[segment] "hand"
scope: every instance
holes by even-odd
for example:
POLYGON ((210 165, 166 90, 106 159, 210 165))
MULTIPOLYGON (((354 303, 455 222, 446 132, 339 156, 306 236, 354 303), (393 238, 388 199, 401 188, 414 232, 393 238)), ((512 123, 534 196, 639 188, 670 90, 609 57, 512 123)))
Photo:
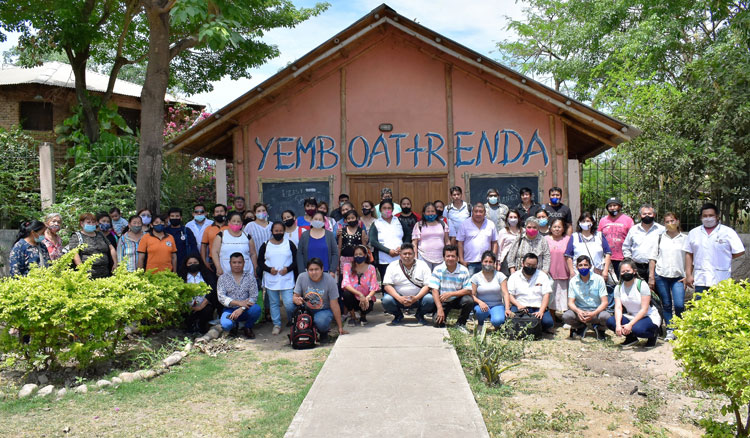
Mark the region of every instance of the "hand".
POLYGON ((289 272, 287 268, 285 267, 278 271, 277 271, 279 275, 283 276, 287 274, 289 272))
POLYGON ((362 311, 366 311, 369 307, 369 300, 365 298, 366 299, 362 300, 359 302, 360 308, 362 311))
POLYGON ((439 297, 441 302, 445 302, 449 300, 453 295, 452 291, 448 293, 440 294, 440 296, 439 297))
POLYGON ((648 281, 648 285, 651 290, 655 290, 655 279, 652 277, 650 277, 648 281))
POLYGON ((524 306, 517 306, 517 311, 521 312, 522 311, 526 309, 526 307, 524 306))
POLYGON ((216 268, 216 272, 217 276, 219 276, 223 275, 223 270, 220 265, 217 265, 216 268))
POLYGON ((293 303, 298 306, 303 304, 304 303, 304 299, 299 295, 296 295, 296 293, 293 297, 293 303))
POLYGON ((112 272, 113 273, 117 270, 118 266, 118 265, 116 262, 114 265, 113 263, 112 272))
POLYGON ((334 272, 329 272, 330 275, 335 279, 336 277, 336 273, 334 272))
POLYGON ((587 322, 586 319, 587 319, 586 312, 584 312, 579 309, 579 310, 576 311, 576 314, 581 322, 587 322))
POLYGON ((441 308, 436 311, 435 322, 439 324, 445 322, 445 314, 443 309, 441 308))
POLYGON ((229 319, 233 321, 237 320, 242 314, 243 313, 245 309, 243 307, 239 307, 236 309, 230 314, 229 319))
POLYGON ((412 297, 398 296, 394 298, 402 305, 408 307, 410 304, 410 298, 412 297))
POLYGON ((407 306, 411 306, 417 302, 417 300, 415 296, 407 296, 409 297, 405 297, 407 306))
POLYGON ((622 336, 624 335, 623 328, 621 326, 617 326, 616 329, 616 333, 618 336, 622 336))
POLYGON ((340 227, 335 227, 337 228, 336 232, 336 236, 337 238, 341 236, 342 232, 342 228, 340 227))
POLYGON ((280 272, 275 268, 271 268, 270 273, 272 275, 276 275, 280 272))
POLYGON ((484 312, 488 312, 489 310, 489 306, 485 303, 481 301, 480 300, 479 306, 481 311, 484 312))
POLYGON ((392 249, 388 251, 390 256, 395 256, 399 255, 399 250, 395 249, 392 249))
POLYGON ((632 324, 629 323, 624 326, 622 326, 622 332, 624 335, 628 335, 631 334, 632 330, 632 324))
POLYGON ((684 282, 685 286, 691 287, 694 286, 694 278, 692 274, 688 274, 684 279, 684 282))
POLYGON ((505 312, 506 318, 510 318, 514 316, 514 313, 508 308, 506 308, 505 312))
POLYGON ((495 267, 496 270, 499 271, 502 269, 502 262, 498 261, 497 260, 495 267))
POLYGON ((350 333, 342 328, 344 327, 339 327, 338 330, 339 331, 339 335, 345 335, 350 333))
POLYGON ((544 313, 540 310, 538 311, 530 314, 538 319, 542 319, 544 313))

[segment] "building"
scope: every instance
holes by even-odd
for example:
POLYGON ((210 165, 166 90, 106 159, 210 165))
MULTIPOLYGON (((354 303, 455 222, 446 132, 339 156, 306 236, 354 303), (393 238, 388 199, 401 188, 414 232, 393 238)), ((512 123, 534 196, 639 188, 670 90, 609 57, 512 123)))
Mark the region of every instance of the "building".
POLYGON ((500 188, 502 202, 515 206, 518 202, 518 188, 530 186, 540 201, 546 200, 549 187, 564 187, 564 200, 577 213, 579 209, 579 162, 638 135, 640 131, 532 80, 401 15, 383 4, 338 34, 166 145, 166 154, 178 151, 229 160, 234 164, 235 190, 251 202, 262 201, 270 204, 271 218, 278 218, 283 209, 291 206, 299 215, 302 211, 301 198, 311 195, 333 202, 341 192, 348 193, 356 204, 366 199, 378 202, 381 187, 392 187, 396 201, 403 196, 410 196, 417 211, 426 201, 449 200, 448 187, 459 184, 472 201, 484 200, 487 187, 500 188))

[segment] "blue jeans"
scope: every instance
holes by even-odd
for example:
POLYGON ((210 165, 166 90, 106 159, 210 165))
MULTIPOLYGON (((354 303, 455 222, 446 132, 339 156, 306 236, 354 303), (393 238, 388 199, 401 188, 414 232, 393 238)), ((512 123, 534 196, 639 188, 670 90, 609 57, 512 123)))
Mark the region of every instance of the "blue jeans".
POLYGON ((481 261, 479 262, 475 262, 469 263, 467 264, 467 268, 469 271, 470 275, 473 275, 479 272, 481 272, 482 268, 482 264, 481 261))
MULTIPOLYGON (((554 326, 554 321, 549 311, 550 310, 545 310, 542 319, 542 326, 543 330, 548 330, 554 326)), ((529 313, 529 314, 538 312, 541 309, 537 307, 526 307, 529 313)), ((517 312, 518 310, 517 306, 513 305, 510 310, 513 312, 517 312)))
POLYGON ((488 311, 486 312, 481 311, 480 306, 476 305, 474 308, 475 316, 477 319, 479 325, 482 325, 488 316, 490 317, 490 321, 493 326, 497 328, 504 323, 506 318, 505 313, 505 309, 504 305, 497 305, 489 307, 488 311))
MULTIPOLYGON (((659 327, 651 321, 650 317, 644 317, 635 323, 632 328, 632 334, 638 338, 644 338, 649 339, 656 338, 658 333, 659 327)), ((614 316, 611 316, 607 321, 607 327, 614 332, 616 331, 616 321, 614 316)), ((622 315, 621 325, 629 324, 630 319, 622 315)))
POLYGON ((699 300, 701 299, 701 295, 704 291, 708 290, 712 286, 696 286, 698 285, 694 286, 695 290, 694 297, 695 300, 699 300))
POLYGON ((244 326, 251 329, 260 317, 262 310, 258 304, 254 304, 250 308, 246 310, 234 321, 228 318, 239 307, 225 308, 221 316, 220 322, 224 331, 229 331, 241 322, 245 322, 244 326))
POLYGON ((283 301, 286 312, 288 322, 292 322, 292 317, 296 306, 293 302, 293 289, 281 290, 274 290, 266 289, 269 304, 271 317, 274 326, 281 327, 281 308, 280 301, 283 301))
POLYGON ((327 334, 329 330, 331 323, 333 319, 333 314, 331 309, 323 309, 317 310, 307 309, 313 316, 313 322, 317 329, 320 334, 327 334))
MULTIPOLYGON (((417 318, 423 318, 425 314, 435 312, 436 308, 433 297, 430 293, 425 295, 418 301, 408 307, 409 309, 416 309, 416 314, 417 318)), ((391 314, 395 317, 403 317, 402 309, 407 308, 406 306, 404 306, 389 294, 384 294, 382 301, 382 305, 385 313, 391 314)))
POLYGON ((684 285, 681 281, 681 277, 675 278, 671 278, 655 275, 655 285, 662 302, 664 317, 666 325, 669 326, 671 320, 673 315, 672 309, 674 305, 674 312, 678 317, 682 315, 684 308, 685 289, 684 285))

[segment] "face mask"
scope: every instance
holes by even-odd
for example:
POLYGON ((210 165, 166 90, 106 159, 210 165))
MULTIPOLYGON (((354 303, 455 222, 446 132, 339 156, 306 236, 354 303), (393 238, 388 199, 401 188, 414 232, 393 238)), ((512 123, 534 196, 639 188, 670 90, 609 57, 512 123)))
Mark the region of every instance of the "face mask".
POLYGON ((619 211, 616 209, 612 209, 608 210, 609 215, 614 216, 616 216, 617 215, 619 211))
POLYGON ((622 273, 621 275, 621 279, 625 281, 630 281, 634 279, 635 278, 635 274, 633 272, 630 272, 626 273, 622 273))
POLYGON ((295 219, 293 218, 285 220, 284 219, 283 223, 285 226, 286 227, 290 227, 294 225, 295 221, 295 219))
POLYGON ((305 212, 307 215, 312 217, 317 211, 317 209, 313 209, 315 208, 311 209, 305 209, 305 212))
POLYGON ((96 225, 89 224, 85 224, 83 227, 83 229, 84 231, 89 233, 97 231, 96 230, 96 225))
POLYGON ((246 219, 243 219, 243 226, 248 224, 253 221, 251 220, 253 219, 248 218, 244 218, 246 219))
POLYGON ((111 225, 108 223, 100 223, 99 226, 100 230, 105 232, 110 230, 111 229, 111 225))
POLYGON ((152 219, 151 216, 140 216, 144 225, 148 225, 150 224, 152 219))
POLYGON ((360 264, 365 262, 366 261, 366 257, 364 256, 355 256, 354 259, 355 263, 360 264))
POLYGON ((439 217, 443 216, 444 210, 442 209, 436 209, 437 216, 439 217))
POLYGON ((436 214, 432 214, 430 215, 426 215, 424 216, 426 221, 429 222, 435 221, 437 219, 437 215, 436 214))
POLYGON ((483 270, 487 272, 491 272, 491 271, 495 270, 495 266, 492 264, 483 264, 482 267, 483 270))
POLYGON ((539 224, 539 226, 543 227, 547 226, 548 222, 548 220, 547 218, 543 218, 538 220, 539 224))
POLYGON ((133 233, 137 234, 141 232, 142 230, 142 226, 134 226, 130 227, 130 229, 133 233))
POLYGON ((583 223, 579 223, 579 227, 583 230, 587 230, 591 229, 592 225, 591 223, 587 222, 581 222, 583 223))
POLYGON ((343 205, 348 201, 341 201, 339 205, 340 208, 344 206, 343 205))
POLYGON ((311 226, 314 228, 319 229, 323 228, 325 224, 324 221, 318 220, 314 220, 312 221, 311 222, 311 226))
POLYGON ((536 229, 526 229, 526 235, 530 238, 535 238, 538 234, 538 230, 536 229))
POLYGON ((508 224, 512 226, 516 226, 518 223, 518 219, 516 218, 512 218, 508 219, 508 224))
POLYGON ((588 276, 590 272, 590 268, 579 268, 578 271, 582 277, 588 276))
POLYGON ((174 227, 177 227, 181 225, 181 219, 171 218, 170 221, 170 225, 174 227))
POLYGON ((266 220, 268 217, 268 213, 266 212, 260 212, 256 214, 256 218, 262 220, 266 220))
POLYGON ((388 219, 392 217, 392 211, 384 211, 386 212, 382 212, 381 214, 383 218, 388 219))
POLYGON ((56 233, 57 232, 59 231, 61 227, 58 225, 52 225, 48 227, 49 230, 56 233))
POLYGON ((646 216, 642 217, 642 223, 647 224, 652 224, 654 221, 654 217, 650 216, 646 216))
POLYGON ((39 243, 43 242, 45 238, 43 234, 41 235, 40 235, 35 238, 35 242, 39 243))
POLYGON ((159 224, 157 225, 153 225, 153 229, 155 232, 159 232, 159 233, 164 231, 165 225, 163 224, 159 224))
POLYGON ((370 214, 371 213, 371 209, 369 208, 362 208, 362 214, 366 216, 370 214))
POLYGON ((229 229, 234 232, 238 232, 242 230, 242 225, 234 224, 230 225, 229 224, 229 229))
POLYGON ((186 266, 188 272, 193 273, 198 273, 200 270, 200 264, 196 263, 194 264, 190 264, 186 266))
POLYGON ((523 273, 527 275, 527 276, 531 276, 535 273, 537 268, 535 267, 524 266, 523 269, 523 273))
POLYGON ((494 196, 490 197, 488 197, 488 200, 489 204, 494 205, 498 203, 498 198, 494 196))
POLYGON ((284 236, 284 233, 273 233, 272 235, 275 240, 279 241, 283 240, 284 236))
POLYGON ((354 227, 358 226, 358 220, 351 220, 346 223, 351 227, 354 227))
POLYGON ((551 203, 556 205, 557 204, 560 202, 560 198, 558 197, 551 197, 550 200, 551 203))
POLYGON ((195 215, 194 218, 196 222, 203 222, 206 218, 206 216, 204 215, 195 215))
POLYGON ((402 207, 402 212, 407 215, 411 213, 411 209, 410 207, 406 208, 408 207, 402 207))
POLYGON ((327 211, 319 210, 317 211, 319 212, 325 216, 328 216, 328 212, 327 211))
POLYGON ((716 226, 717 224, 717 219, 714 217, 706 217, 708 218, 703 218, 701 219, 702 223, 705 228, 712 228, 716 226))
POLYGON ((223 215, 215 215, 214 218, 215 222, 222 223, 224 222, 225 218, 225 216, 223 215))
POLYGON ((678 224, 674 223, 669 223, 671 224, 666 224, 666 229, 669 231, 676 231, 678 228, 678 224))

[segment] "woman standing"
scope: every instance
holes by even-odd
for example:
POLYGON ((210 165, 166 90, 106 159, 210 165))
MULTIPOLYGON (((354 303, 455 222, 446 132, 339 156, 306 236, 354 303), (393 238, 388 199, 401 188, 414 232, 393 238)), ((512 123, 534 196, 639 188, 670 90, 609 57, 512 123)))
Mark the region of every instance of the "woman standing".
POLYGON ((550 276, 553 282, 549 307, 554 318, 556 312, 565 312, 568 308, 567 304, 568 298, 568 287, 569 279, 575 276, 575 272, 571 277, 568 261, 566 259, 566 253, 571 236, 565 236, 566 224, 562 218, 556 218, 551 221, 550 228, 551 234, 546 237, 547 242, 550 249, 550 276))
POLYGON ((91 213, 84 213, 79 218, 79 225, 81 229, 71 236, 69 246, 72 249, 82 244, 87 245, 75 255, 74 260, 75 265, 77 266, 85 262, 93 255, 99 254, 102 255, 93 262, 90 273, 92 278, 101 278, 110 276, 112 272, 116 269, 118 263, 116 251, 109 241, 102 233, 97 231, 97 227, 98 223, 95 216, 91 213))
POLYGON ((231 272, 230 257, 233 253, 239 253, 243 255, 244 261, 244 272, 252 274, 255 270, 257 266, 257 254, 254 245, 250 236, 243 232, 242 215, 238 212, 232 210, 227 217, 228 229, 221 231, 215 236, 212 248, 212 258, 216 266, 217 271, 217 276, 231 272))
POLYGON ((287 317, 287 325, 291 324, 295 306, 293 302, 293 292, 295 284, 297 248, 295 244, 285 237, 285 225, 280 222, 274 222, 271 227, 271 238, 261 245, 258 255, 258 268, 262 275, 262 285, 268 294, 271 319, 273 323, 272 335, 278 335, 281 330, 281 301, 283 301, 287 317))
POLYGON ((61 238, 58 234, 61 229, 62 223, 62 216, 58 213, 51 213, 46 216, 45 221, 46 228, 45 233, 45 238, 43 242, 49 254, 51 260, 57 260, 62 254, 63 247, 61 238))
POLYGON ((159 271, 168 270, 174 272, 177 270, 177 251, 176 244, 172 235, 166 232, 166 224, 167 220, 166 216, 155 216, 153 220, 150 232, 144 236, 139 242, 137 251, 139 255, 137 259, 137 264, 139 269, 159 271))
POLYGON ((379 206, 381 217, 374 222, 369 231, 369 242, 378 252, 378 263, 377 268, 379 272, 381 280, 384 278, 386 269, 389 263, 399 259, 399 255, 403 237, 403 231, 402 226, 399 220, 393 216, 393 202, 389 199, 384 199, 379 206))
POLYGON ((661 318, 656 308, 651 305, 651 292, 646 282, 637 277, 637 269, 635 263, 630 259, 624 259, 620 265, 620 277, 621 283, 615 287, 614 296, 614 304, 615 316, 610 317, 607 321, 608 328, 615 332, 617 336, 625 336, 625 341, 620 345, 625 346, 635 344, 639 338, 649 339, 645 347, 654 347, 656 344, 658 331, 661 323, 661 318))
POLYGON ((341 231, 338 237, 338 245, 341 253, 339 266, 342 266, 346 263, 351 264, 353 261, 355 247, 359 245, 367 245, 368 242, 367 237, 360 225, 359 217, 355 210, 351 210, 346 212, 343 218, 346 224, 341 231))
POLYGON ((356 312, 360 312, 359 324, 363 325, 367 324, 366 314, 372 311, 375 300, 376 302, 375 293, 380 289, 377 277, 377 272, 374 266, 368 263, 367 258, 367 248, 362 245, 357 245, 353 251, 353 263, 347 263, 343 265, 342 270, 342 284, 341 284, 342 296, 346 309, 350 314, 349 325, 353 325, 357 324, 356 312))
POLYGON ((668 212, 664 216, 665 233, 660 236, 655 250, 650 257, 650 266, 649 287, 655 288, 661 298, 665 322, 667 326, 667 334, 665 339, 668 341, 676 339, 670 324, 673 314, 672 309, 674 305, 674 314, 681 317, 684 307, 685 287, 684 283, 685 271, 685 261, 682 249, 687 237, 680 229, 680 222, 674 213, 668 212))
POLYGON ((366 200, 361 203, 362 215, 361 220, 365 227, 365 233, 369 233, 370 228, 377 218, 374 209, 374 205, 372 201, 366 200))
POLYGON ((535 216, 537 219, 539 226, 539 234, 546 237, 551 233, 549 228, 550 224, 549 219, 549 214, 545 209, 540 209, 535 216))
POLYGON ((148 209, 142 209, 137 212, 137 215, 141 217, 142 222, 143 230, 144 233, 149 232, 151 228, 152 216, 153 216, 150 210, 148 209))
POLYGON ((96 218, 98 225, 98 229, 101 233, 105 235, 109 242, 113 247, 117 247, 117 236, 112 226, 112 222, 111 218, 108 213, 102 211, 102 212, 97 213, 96 218))
POLYGON ((259 253, 261 245, 266 242, 271 238, 271 229, 272 225, 268 220, 268 215, 267 206, 262 203, 256 203, 253 207, 253 211, 255 219, 247 224, 244 228, 245 233, 249 235, 254 242, 256 251, 256 253, 259 253))
POLYGON ((128 219, 128 226, 123 229, 123 233, 118 242, 117 249, 117 257, 119 263, 125 263, 126 267, 129 272, 134 272, 138 267, 138 246, 140 241, 144 235, 141 217, 135 214, 128 219))
POLYGON ((431 271, 438 265, 443 262, 443 248, 450 243, 448 228, 446 224, 438 218, 435 204, 428 202, 423 206, 422 213, 422 218, 414 227, 412 233, 412 242, 419 259, 425 261, 429 266, 431 271))
POLYGON ((513 246, 508 256, 508 264, 510 272, 513 273, 523 267, 523 258, 526 254, 531 253, 535 254, 538 258, 538 269, 545 272, 549 272, 550 262, 550 252, 549 247, 545 238, 539 235, 539 226, 536 218, 528 217, 525 223, 525 232, 523 236, 519 238, 513 246))
POLYGON ((16 237, 16 241, 11 249, 9 258, 10 276, 26 276, 30 269, 30 264, 35 264, 41 267, 45 267, 49 265, 50 261, 50 257, 45 245, 41 244, 45 238, 45 233, 46 225, 40 221, 36 220, 22 222, 16 237))
POLYGON ((565 254, 568 259, 568 269, 570 273, 570 278, 574 277, 577 273, 574 268, 573 263, 580 255, 587 255, 592 261, 594 272, 602 276, 606 282, 610 264, 611 250, 605 237, 596 231, 596 223, 589 212, 583 212, 579 218, 575 233, 572 234, 565 254))
POLYGON ((505 222, 506 223, 506 227, 498 233, 498 261, 499 261, 497 269, 507 277, 511 274, 508 265, 508 256, 512 247, 521 236, 522 234, 522 230, 519 225, 520 219, 520 213, 514 209, 510 209, 505 222))
POLYGON ((297 223, 294 212, 291 210, 287 210, 282 213, 282 220, 285 227, 285 232, 286 238, 293 242, 297 247, 299 244, 299 239, 303 231, 302 228, 297 225, 297 223))
POLYGON ((324 221, 325 223, 324 228, 329 231, 334 231, 335 233, 336 227, 336 222, 333 218, 329 217, 329 207, 327 201, 322 201, 318 204, 317 211, 323 213, 324 217, 324 221))
POLYGON ((217 277, 202 261, 200 255, 196 252, 188 255, 178 271, 178 275, 188 284, 194 284, 205 283, 211 288, 211 292, 203 296, 200 295, 193 297, 190 303, 190 311, 186 320, 188 330, 193 331, 197 331, 203 334, 207 332, 209 327, 209 323, 213 318, 214 310, 218 309, 220 314, 223 308, 218 301, 217 290, 217 277))
POLYGON ((338 247, 334 233, 325 229, 325 215, 319 211, 312 216, 311 229, 303 233, 300 239, 300 244, 297 256, 297 262, 298 272, 303 272, 306 268, 308 262, 314 258, 319 258, 323 264, 323 272, 329 272, 335 279, 335 274, 338 268, 339 260, 338 247))
POLYGON ((483 325, 488 316, 492 325, 496 328, 500 327, 512 313, 509 305, 510 301, 507 285, 507 277, 502 273, 496 270, 497 260, 495 254, 490 251, 485 251, 482 255, 481 261, 482 265, 482 270, 471 277, 472 293, 476 305, 474 311, 479 326, 483 325))

